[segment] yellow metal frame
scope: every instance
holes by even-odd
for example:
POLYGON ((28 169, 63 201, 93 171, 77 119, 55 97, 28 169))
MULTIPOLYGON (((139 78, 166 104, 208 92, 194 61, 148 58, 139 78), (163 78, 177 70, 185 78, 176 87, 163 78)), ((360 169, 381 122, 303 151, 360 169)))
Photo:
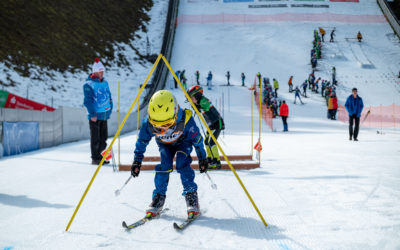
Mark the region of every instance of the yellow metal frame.
POLYGON ((161 54, 160 54, 157 59, 149 73, 145 81, 139 91, 118 129, 113 139, 107 149, 104 155, 91 179, 71 217, 65 230, 68 231, 76 215, 92 184, 104 162, 106 157, 110 151, 115 141, 119 135, 129 116, 133 108, 138 101, 140 96, 148 82, 156 67, 160 61, 162 59, 169 70, 179 85, 188 100, 206 128, 213 140, 216 144, 221 153, 223 154, 224 158, 250 201, 260 218, 264 225, 268 226, 266 222, 258 208, 241 180, 218 142, 212 133, 210 129, 202 116, 196 107, 187 93, 179 79, 174 72, 171 67, 166 58, 161 54))
POLYGON ((139 98, 137 109, 137 138, 135 139, 138 139, 139 130, 140 118, 140 100, 139 98))

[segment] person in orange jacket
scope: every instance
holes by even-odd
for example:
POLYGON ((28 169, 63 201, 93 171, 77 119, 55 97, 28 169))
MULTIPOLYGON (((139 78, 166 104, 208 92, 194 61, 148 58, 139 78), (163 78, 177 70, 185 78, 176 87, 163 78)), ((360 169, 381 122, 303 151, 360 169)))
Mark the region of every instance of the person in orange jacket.
POLYGON ((326 33, 326 31, 321 27, 319 27, 319 31, 321 35, 322 39, 322 42, 324 42, 324 37, 326 33))
POLYGON ((361 32, 359 31, 357 35, 357 38, 359 42, 361 42, 363 37, 362 36, 361 32))
POLYGON ((293 92, 293 86, 292 79, 293 81, 293 76, 290 76, 288 83, 289 87, 289 91, 290 93, 293 92))
POLYGON ((286 132, 288 131, 288 127, 287 120, 289 114, 289 110, 288 106, 285 101, 286 100, 283 100, 281 105, 280 108, 280 112, 279 112, 282 119, 284 130, 282 131, 286 132))
POLYGON ((332 120, 336 120, 336 113, 338 108, 337 99, 337 98, 334 93, 332 93, 329 98, 328 103, 328 108, 329 118, 332 120))

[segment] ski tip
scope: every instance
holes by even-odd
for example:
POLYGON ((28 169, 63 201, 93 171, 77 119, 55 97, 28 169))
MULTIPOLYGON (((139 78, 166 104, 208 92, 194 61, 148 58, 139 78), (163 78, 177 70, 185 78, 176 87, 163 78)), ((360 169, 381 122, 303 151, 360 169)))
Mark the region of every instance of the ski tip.
POLYGON ((122 225, 124 228, 128 228, 128 227, 125 221, 124 222, 123 220, 122 225))
POLYGON ((173 229, 180 230, 183 228, 179 227, 179 225, 178 224, 174 222, 173 227, 175 228, 173 229))

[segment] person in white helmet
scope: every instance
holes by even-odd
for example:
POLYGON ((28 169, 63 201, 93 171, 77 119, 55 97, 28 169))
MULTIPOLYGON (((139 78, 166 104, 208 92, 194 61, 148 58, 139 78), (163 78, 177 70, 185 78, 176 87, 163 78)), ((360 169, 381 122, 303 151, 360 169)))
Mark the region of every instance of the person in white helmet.
MULTIPOLYGON (((108 135, 107 121, 110 117, 112 111, 113 105, 111 94, 108 83, 104 76, 105 69, 103 64, 100 62, 99 58, 95 58, 95 61, 92 67, 92 72, 86 80, 83 87, 84 95, 84 104, 87 109, 90 129, 90 135, 91 139, 90 141, 92 164, 94 165, 98 165, 102 158, 101 152, 105 150, 107 145, 106 142, 108 135)), ((109 161, 104 161, 104 164, 109 164, 109 161)))

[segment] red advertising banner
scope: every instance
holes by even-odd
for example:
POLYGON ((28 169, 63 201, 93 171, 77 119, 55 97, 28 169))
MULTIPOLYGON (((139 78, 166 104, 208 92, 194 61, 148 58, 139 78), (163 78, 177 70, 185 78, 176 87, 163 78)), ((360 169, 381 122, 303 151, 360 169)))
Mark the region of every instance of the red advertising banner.
POLYGON ((54 111, 55 109, 49 106, 38 103, 21 97, 13 94, 9 92, 4 108, 23 109, 31 110, 50 111, 54 111))

